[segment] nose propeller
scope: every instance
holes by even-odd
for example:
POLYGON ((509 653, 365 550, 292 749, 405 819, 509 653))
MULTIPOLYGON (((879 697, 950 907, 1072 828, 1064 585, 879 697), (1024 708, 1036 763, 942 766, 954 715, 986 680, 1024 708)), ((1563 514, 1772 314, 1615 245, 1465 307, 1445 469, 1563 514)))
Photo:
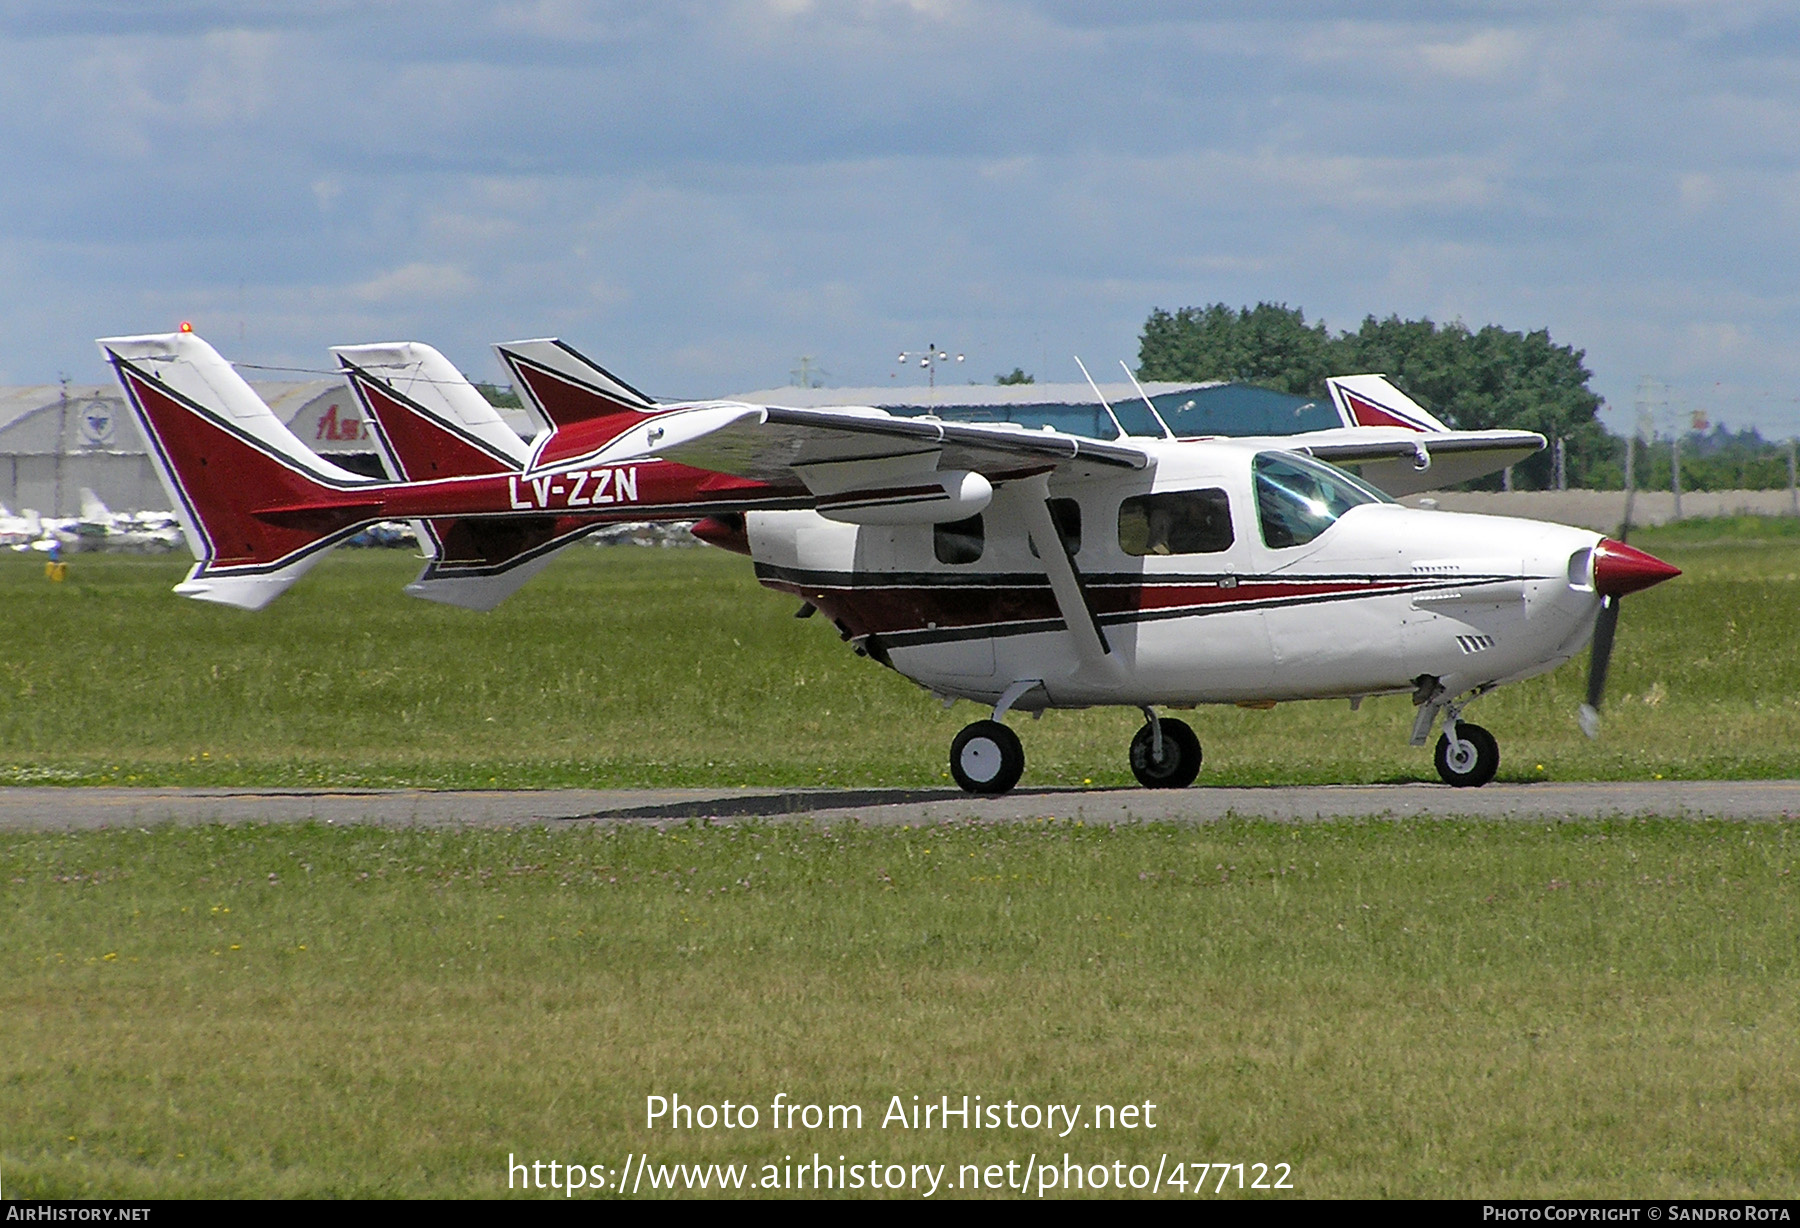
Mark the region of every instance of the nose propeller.
POLYGON ((1599 734, 1599 710, 1603 697, 1623 595, 1647 588, 1680 574, 1680 570, 1645 552, 1618 541, 1603 539, 1593 551, 1593 587, 1603 598, 1594 629, 1586 700, 1578 713, 1580 726, 1590 740, 1599 734))

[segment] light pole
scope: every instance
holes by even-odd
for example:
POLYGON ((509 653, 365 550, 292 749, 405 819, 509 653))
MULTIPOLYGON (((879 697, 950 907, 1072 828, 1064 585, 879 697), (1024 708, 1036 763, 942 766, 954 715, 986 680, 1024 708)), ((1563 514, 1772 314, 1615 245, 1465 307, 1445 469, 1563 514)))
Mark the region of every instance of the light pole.
POLYGON ((925 351, 903 351, 898 356, 898 361, 903 367, 916 360, 919 366, 927 370, 929 387, 935 388, 935 372, 938 364, 953 362, 959 364, 965 361, 965 355, 959 352, 953 356, 929 344, 925 351))

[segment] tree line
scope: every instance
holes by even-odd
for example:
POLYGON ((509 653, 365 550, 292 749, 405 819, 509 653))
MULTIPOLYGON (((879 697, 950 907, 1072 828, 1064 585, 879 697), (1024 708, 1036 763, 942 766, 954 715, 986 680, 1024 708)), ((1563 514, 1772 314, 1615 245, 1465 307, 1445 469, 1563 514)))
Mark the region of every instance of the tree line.
MULTIPOLYGON (((1150 313, 1140 340, 1140 380, 1237 380, 1307 397, 1325 397, 1328 375, 1380 372, 1444 422, 1458 429, 1524 428, 1564 442, 1568 486, 1618 490, 1623 484, 1626 440, 1607 433, 1595 415, 1603 400, 1587 386, 1593 374, 1583 365, 1584 351, 1554 343, 1547 330, 1518 332, 1490 324, 1474 331, 1460 321, 1440 325, 1428 319, 1367 316, 1355 331, 1330 332, 1322 321, 1307 323, 1302 309, 1266 302, 1236 310, 1223 303, 1150 313)), ((1789 441, 1765 441, 1754 428, 1733 433, 1718 425, 1709 432, 1693 431, 1681 437, 1681 473, 1683 490, 1778 489, 1792 482, 1789 441)), ((1634 466, 1638 486, 1668 489, 1675 457, 1672 439, 1641 442, 1634 466)), ((1553 485, 1553 454, 1548 448, 1514 467, 1514 487, 1543 489, 1553 485)), ((1468 485, 1496 489, 1502 478, 1493 474, 1468 485)))
MULTIPOLYGON (((1564 442, 1568 485, 1592 485, 1613 458, 1616 444, 1595 417, 1602 399, 1587 386, 1593 374, 1583 365, 1584 351, 1554 343, 1547 330, 1518 332, 1490 324, 1474 331, 1458 320, 1440 326, 1432 320, 1366 317, 1355 331, 1330 332, 1322 321, 1307 323, 1302 309, 1267 302, 1237 310, 1223 303, 1150 313, 1140 340, 1139 378, 1149 380, 1228 380, 1246 382, 1298 395, 1324 397, 1328 375, 1381 372, 1437 417, 1456 429, 1524 428, 1564 442)), ((1517 488, 1547 488, 1554 483, 1550 448, 1515 466, 1514 481, 1517 488)), ((1499 486, 1498 474, 1478 485, 1499 486)))
MULTIPOLYGON (((1788 488, 1792 481, 1790 441, 1767 441, 1754 428, 1732 432, 1721 424, 1708 431, 1693 430, 1681 437, 1680 474, 1682 491, 1764 490, 1788 488)), ((1672 439, 1660 437, 1639 443, 1634 462, 1634 479, 1640 489, 1670 490, 1675 459, 1672 439)), ((1622 487, 1625 440, 1611 436, 1615 453, 1609 465, 1600 467, 1593 485, 1602 488, 1622 487)))

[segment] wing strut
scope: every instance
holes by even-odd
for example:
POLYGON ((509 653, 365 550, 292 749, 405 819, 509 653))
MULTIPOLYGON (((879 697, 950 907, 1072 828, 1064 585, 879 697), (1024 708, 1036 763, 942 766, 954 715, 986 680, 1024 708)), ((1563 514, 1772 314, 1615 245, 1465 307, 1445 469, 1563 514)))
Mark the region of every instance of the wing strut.
POLYGON ((1007 486, 1016 493, 1028 530, 1043 564, 1060 612, 1073 638, 1078 654, 1084 665, 1110 664, 1111 647, 1097 618, 1073 560, 1061 535, 1056 529, 1048 505, 1048 474, 1040 473, 1007 486))

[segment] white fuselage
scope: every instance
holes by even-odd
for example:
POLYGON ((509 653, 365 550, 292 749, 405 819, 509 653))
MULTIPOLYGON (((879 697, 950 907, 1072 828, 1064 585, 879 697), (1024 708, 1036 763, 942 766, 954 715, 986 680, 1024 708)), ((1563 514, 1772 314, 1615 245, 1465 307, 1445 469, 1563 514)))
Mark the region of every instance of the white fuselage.
POLYGON ((1071 631, 1029 530, 1029 483, 998 482, 977 534, 943 525, 856 526, 806 512, 751 513, 746 528, 762 582, 802 596, 835 620, 846 637, 935 693, 990 702, 1026 679, 1042 683, 1017 701, 1022 708, 1245 702, 1355 696, 1415 690, 1428 677, 1452 693, 1533 676, 1566 661, 1588 642, 1601 601, 1591 583, 1593 532, 1535 521, 1415 510, 1377 501, 1351 507, 1309 542, 1273 547, 1251 474, 1257 448, 1223 441, 1160 445, 1151 468, 1121 476, 1116 471, 1051 479, 1047 492, 1066 522, 1079 517, 1071 556, 1104 651, 1096 653, 1071 631), (1200 550, 1149 550, 1133 497, 1202 491, 1229 523, 1208 527, 1200 550))

